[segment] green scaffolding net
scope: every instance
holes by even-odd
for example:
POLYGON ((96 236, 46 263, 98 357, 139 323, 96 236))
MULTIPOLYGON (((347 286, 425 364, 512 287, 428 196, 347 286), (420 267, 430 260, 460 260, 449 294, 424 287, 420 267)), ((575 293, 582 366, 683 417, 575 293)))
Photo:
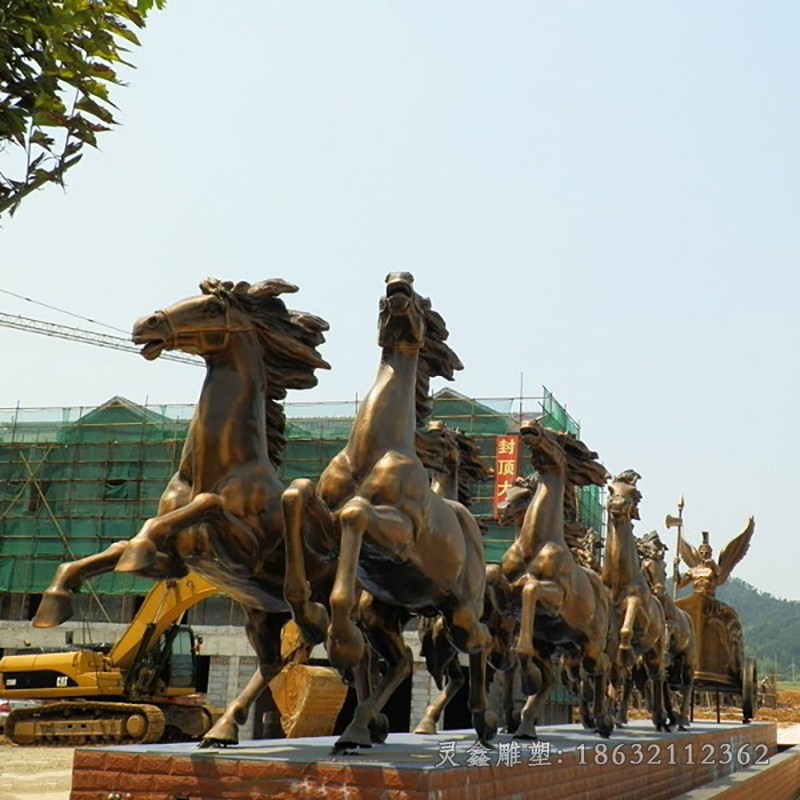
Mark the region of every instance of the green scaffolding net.
MULTIPOLYGON (((115 542, 133 537, 147 518, 155 514, 160 496, 177 467, 194 406, 141 406, 117 396, 97 408, 0 409, 0 591, 34 594, 44 591, 60 562, 99 553, 115 542)), ((433 415, 473 437, 488 467, 494 467, 496 436, 517 431, 521 419, 535 416, 550 428, 579 434, 578 425, 548 391, 536 398, 473 399, 445 389, 434 397, 433 415)), ((315 479, 346 442, 359 404, 353 403, 287 403, 286 446, 279 476, 287 483, 300 476, 315 479)), ((471 509, 486 528, 484 540, 487 560, 497 562, 513 540, 514 530, 498 525, 492 517, 494 484, 490 481, 473 486, 474 497, 471 509)), ((147 592, 151 582, 127 574, 110 573, 91 580, 94 590, 103 595, 147 592)), ((601 532, 602 528, 602 493, 599 487, 584 487, 579 501, 581 521, 601 532)))

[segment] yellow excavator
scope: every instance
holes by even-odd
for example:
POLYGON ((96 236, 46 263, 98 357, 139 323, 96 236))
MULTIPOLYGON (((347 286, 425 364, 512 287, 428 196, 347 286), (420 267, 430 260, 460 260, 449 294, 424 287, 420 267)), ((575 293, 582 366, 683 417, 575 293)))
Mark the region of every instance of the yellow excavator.
POLYGON ((158 582, 149 592, 127 629, 113 645, 69 645, 60 649, 32 648, 0 659, 0 699, 41 699, 42 705, 14 709, 5 722, 5 735, 15 744, 81 744, 91 742, 123 743, 127 742, 150 743, 173 737, 192 740, 203 736, 214 722, 216 710, 206 704, 196 690, 198 643, 190 626, 178 624, 186 610, 218 592, 218 588, 193 572, 181 579, 158 582))

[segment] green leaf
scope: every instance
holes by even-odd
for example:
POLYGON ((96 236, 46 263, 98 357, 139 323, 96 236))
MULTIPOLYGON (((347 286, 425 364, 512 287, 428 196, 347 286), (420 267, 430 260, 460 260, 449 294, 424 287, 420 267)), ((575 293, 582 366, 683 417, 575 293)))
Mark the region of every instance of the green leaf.
POLYGON ((30 142, 34 144, 49 150, 55 143, 55 140, 37 128, 30 137, 30 142))
POLYGON ((76 109, 83 111, 109 124, 114 124, 115 122, 112 115, 108 110, 92 100, 88 97, 84 97, 75 104, 76 109))
POLYGON ((121 24, 113 23, 109 23, 109 28, 122 38, 138 46, 140 45, 140 41, 135 33, 121 24))
POLYGON ((128 47, 139 46, 139 38, 133 29, 143 28, 149 11, 164 8, 164 0, 0 0, 0 156, 7 155, 10 163, 26 165, 9 177, 3 177, 15 171, 0 165, 0 214, 13 212, 27 195, 49 183, 63 183, 64 173, 80 161, 82 147, 86 144, 97 147, 97 135, 107 132, 114 123, 110 86, 123 85, 115 71, 115 64, 129 64, 128 47), (72 106, 77 93, 78 100, 70 113, 66 106, 72 106), (39 148, 32 158, 30 148, 39 148), (57 166, 47 169, 48 162, 57 166))

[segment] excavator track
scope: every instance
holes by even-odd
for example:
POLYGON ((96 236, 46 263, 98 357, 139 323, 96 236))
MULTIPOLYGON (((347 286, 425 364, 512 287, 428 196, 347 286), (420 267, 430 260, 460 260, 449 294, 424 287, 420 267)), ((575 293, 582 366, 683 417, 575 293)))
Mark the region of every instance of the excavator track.
POLYGON ((166 726, 165 715, 159 707, 151 704, 120 703, 91 701, 71 701, 45 704, 37 707, 17 709, 9 713, 5 726, 5 735, 14 743, 20 745, 66 745, 73 746, 91 743, 123 744, 128 743, 153 743, 162 740, 166 726))

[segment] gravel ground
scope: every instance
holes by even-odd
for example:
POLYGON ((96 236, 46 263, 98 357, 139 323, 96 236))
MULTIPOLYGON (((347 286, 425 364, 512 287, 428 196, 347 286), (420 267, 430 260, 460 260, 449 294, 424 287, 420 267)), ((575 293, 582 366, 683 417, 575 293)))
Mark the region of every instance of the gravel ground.
POLYGON ((2 800, 69 800, 74 748, 64 747, 22 747, 6 744, 0 744, 0 781, 2 800))

